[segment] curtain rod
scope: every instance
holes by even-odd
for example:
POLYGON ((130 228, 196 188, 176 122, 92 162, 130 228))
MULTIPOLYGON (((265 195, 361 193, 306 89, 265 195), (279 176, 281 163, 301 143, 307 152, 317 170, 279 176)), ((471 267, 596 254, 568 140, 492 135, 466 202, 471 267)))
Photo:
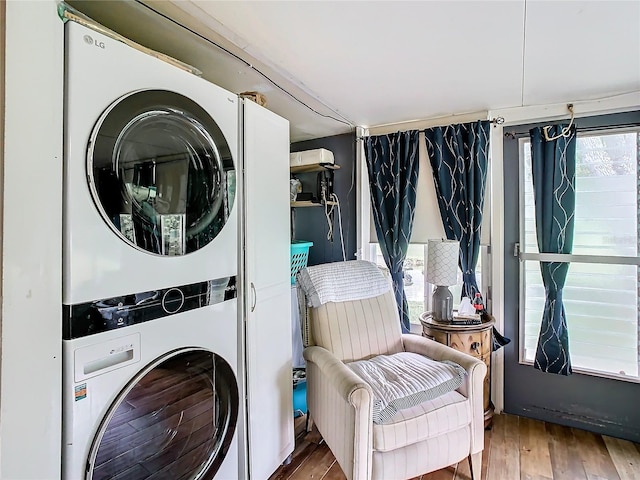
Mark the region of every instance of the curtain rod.
MULTIPOLYGON (((632 128, 636 128, 640 127, 640 124, 636 123, 622 123, 618 124, 595 126, 576 126, 576 132, 582 132, 610 130, 632 128)), ((525 130, 513 130, 504 132, 504 137, 514 139, 527 136, 529 135, 529 129, 525 130)))
MULTIPOLYGON (((498 116, 488 120, 490 124, 496 125, 500 125, 504 123, 505 121, 504 117, 498 116)), ((422 131, 428 129, 426 128, 431 128, 440 127, 437 125, 433 127, 429 127, 421 129, 418 129, 400 130, 403 131, 417 130, 422 131)), ((372 136, 370 135, 363 135, 361 136, 356 136, 356 140, 361 140, 365 138, 372 136)), ((441 127, 455 125, 455 124, 451 123, 453 124, 441 125, 439 126, 441 127)), ((461 122, 464 123, 473 123, 476 121, 471 121, 473 122, 461 122)), ((482 120, 476 120, 479 121, 484 121, 482 120)))

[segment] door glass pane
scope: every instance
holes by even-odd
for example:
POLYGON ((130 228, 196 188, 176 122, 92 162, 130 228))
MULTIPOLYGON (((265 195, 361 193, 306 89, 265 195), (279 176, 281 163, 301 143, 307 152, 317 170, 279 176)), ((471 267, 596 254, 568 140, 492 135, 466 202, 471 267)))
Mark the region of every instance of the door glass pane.
MULTIPOLYGON (((563 298, 568 324, 570 353, 574 369, 580 369, 634 377, 638 377, 638 355, 637 286, 638 270, 636 266, 627 265, 571 263, 563 294, 563 298)), ((540 272, 539 261, 525 261, 525 327, 524 344, 525 360, 533 361, 545 302, 545 292, 540 272)))
POLYGON ((172 256, 186 254, 201 248, 217 236, 228 218, 235 195, 235 171, 229 148, 218 126, 202 108, 187 98, 171 92, 159 91, 142 91, 123 98, 110 107, 99 120, 93 132, 88 155, 90 186, 96 205, 109 225, 122 239, 139 248, 155 254, 172 256))
MULTIPOLYGON (((576 148, 576 195, 575 228, 573 247, 573 254, 588 255, 601 255, 636 256, 638 251, 637 219, 638 203, 637 163, 638 137, 637 132, 628 132, 578 136, 576 148)), ((538 252, 535 228, 535 217, 533 187, 531 175, 531 158, 530 141, 522 141, 522 154, 524 161, 524 217, 525 227, 524 252, 538 252)))
POLYGON ((175 479, 211 478, 218 469, 227 451, 235 430, 238 411, 238 396, 236 380, 230 366, 218 356, 206 351, 188 351, 163 361, 134 382, 132 387, 125 390, 114 403, 94 442, 91 453, 94 480, 125 479, 133 480, 150 478, 175 479))
MULTIPOLYGON (((569 332, 570 353, 574 369, 618 376, 638 377, 640 357, 638 302, 638 267, 634 265, 621 265, 601 263, 582 263, 573 262, 570 266, 563 294, 569 332)), ((575 227, 573 255, 600 255, 636 258, 638 253, 638 132, 587 133, 578 137, 577 142, 575 227)), ((533 362, 545 300, 545 292, 540 273, 539 262, 526 261, 522 263, 524 270, 524 306, 523 359, 533 362)), ((538 253, 535 226, 535 216, 531 167, 530 141, 521 141, 521 157, 524 161, 524 213, 524 252, 538 253)))

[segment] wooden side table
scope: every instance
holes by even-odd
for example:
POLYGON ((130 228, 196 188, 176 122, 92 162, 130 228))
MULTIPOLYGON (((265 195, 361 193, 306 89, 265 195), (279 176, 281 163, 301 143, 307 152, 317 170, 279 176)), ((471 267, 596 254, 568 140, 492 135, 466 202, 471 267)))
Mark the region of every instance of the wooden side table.
POLYGON ((420 317, 423 330, 423 336, 475 357, 483 361, 487 367, 487 373, 484 381, 483 398, 485 428, 491 428, 494 407, 491 401, 491 364, 492 342, 492 329, 496 320, 490 315, 486 314, 482 317, 483 322, 478 325, 455 325, 437 322, 432 317, 430 312, 424 312, 420 317))

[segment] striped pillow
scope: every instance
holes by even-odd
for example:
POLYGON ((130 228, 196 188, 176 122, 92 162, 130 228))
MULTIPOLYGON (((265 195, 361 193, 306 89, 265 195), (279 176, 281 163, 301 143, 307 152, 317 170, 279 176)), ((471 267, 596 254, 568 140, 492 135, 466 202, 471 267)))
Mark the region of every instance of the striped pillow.
POLYGON ((387 424, 399 410, 412 407, 459 388, 462 384, 466 371, 459 365, 450 361, 436 361, 424 356, 409 352, 402 352, 390 355, 380 355, 367 360, 361 360, 346 364, 371 387, 373 392, 373 422, 377 424, 387 424))

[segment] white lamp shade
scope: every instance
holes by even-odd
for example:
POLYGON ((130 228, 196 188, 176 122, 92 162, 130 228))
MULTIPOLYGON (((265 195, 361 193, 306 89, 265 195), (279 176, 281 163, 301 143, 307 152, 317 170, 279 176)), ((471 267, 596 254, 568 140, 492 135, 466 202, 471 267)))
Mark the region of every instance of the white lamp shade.
POLYGON ((427 282, 437 286, 449 286, 457 284, 458 259, 459 251, 459 241, 449 240, 435 239, 437 240, 428 240, 428 249, 427 270, 426 274, 427 282))

